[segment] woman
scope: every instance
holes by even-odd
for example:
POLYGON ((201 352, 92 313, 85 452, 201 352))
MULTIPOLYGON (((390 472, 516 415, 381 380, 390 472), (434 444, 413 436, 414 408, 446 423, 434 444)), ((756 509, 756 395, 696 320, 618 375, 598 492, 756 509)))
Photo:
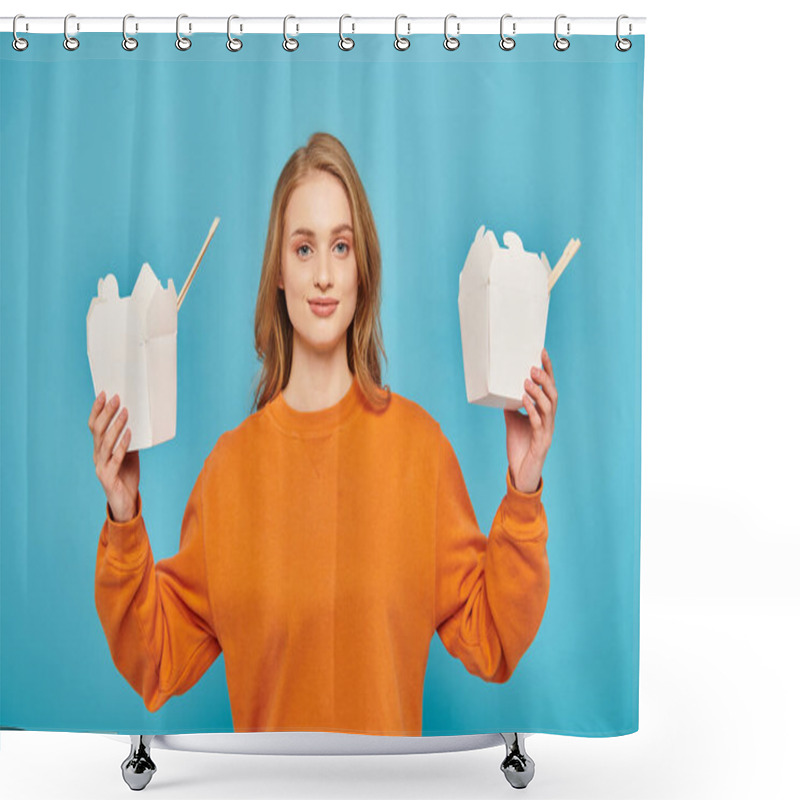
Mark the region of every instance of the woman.
POLYGON ((126 421, 124 409, 110 425, 119 403, 99 395, 90 414, 96 470, 109 501, 96 559, 95 601, 115 664, 152 712, 191 687, 223 650, 235 731, 330 731, 394 735, 421 735, 423 686, 430 640, 437 631, 449 652, 485 681, 506 682, 536 634, 546 605, 549 583, 541 471, 552 436, 557 399, 552 364, 543 350, 544 371, 534 369, 522 388, 527 415, 507 410, 507 490, 487 538, 479 529, 453 448, 437 423, 421 406, 380 386, 380 255, 375 225, 359 175, 343 145, 332 135, 317 133, 287 161, 274 192, 255 315, 256 349, 263 363, 254 411, 236 428, 221 435, 200 471, 184 513, 178 554, 154 563, 142 515, 138 453, 126 453, 129 430, 111 451, 126 421))

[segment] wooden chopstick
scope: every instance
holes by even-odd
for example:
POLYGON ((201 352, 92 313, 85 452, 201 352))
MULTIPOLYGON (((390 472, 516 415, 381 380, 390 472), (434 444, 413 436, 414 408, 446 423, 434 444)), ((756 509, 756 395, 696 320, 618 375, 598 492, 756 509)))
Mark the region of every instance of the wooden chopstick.
POLYGON ((215 217, 213 221, 206 239, 182 288, 177 300, 177 309, 179 311, 184 298, 193 279, 198 267, 213 236, 220 220, 220 217, 215 217))
POLYGON ((548 281, 548 291, 552 291, 552 289, 558 279, 563 272, 569 262, 581 246, 580 240, 571 238, 555 267, 551 270, 548 281))

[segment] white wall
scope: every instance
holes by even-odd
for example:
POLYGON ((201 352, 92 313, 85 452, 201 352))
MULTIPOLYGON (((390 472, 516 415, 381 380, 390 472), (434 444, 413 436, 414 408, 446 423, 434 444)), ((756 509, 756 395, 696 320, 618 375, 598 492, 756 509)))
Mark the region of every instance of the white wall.
MULTIPOLYGON (((800 528, 794 507, 798 470, 797 356, 800 261, 798 254, 798 177, 797 58, 800 12, 795 4, 763 2, 742 12, 723 2, 612 3, 580 1, 493 6, 486 0, 392 4, 379 0, 273 3, 166 3, 140 0, 135 8, 107 0, 69 4, 34 1, 3 9, 2 15, 161 16, 247 16, 425 15, 496 16, 500 15, 647 16, 644 109, 642 599, 640 731, 633 736, 604 740, 536 736, 528 741, 538 772, 527 793, 538 798, 618 798, 797 797, 797 777, 788 764, 798 751, 800 698, 796 676, 800 593, 795 576, 800 528)), ((499 749, 446 755, 334 758, 214 756, 153 751, 159 770, 150 788, 165 797, 508 797, 511 791, 498 769, 503 752, 499 749)), ((122 796, 126 791, 118 770, 127 750, 102 736, 3 732, 0 744, 0 795, 10 798, 122 796)))

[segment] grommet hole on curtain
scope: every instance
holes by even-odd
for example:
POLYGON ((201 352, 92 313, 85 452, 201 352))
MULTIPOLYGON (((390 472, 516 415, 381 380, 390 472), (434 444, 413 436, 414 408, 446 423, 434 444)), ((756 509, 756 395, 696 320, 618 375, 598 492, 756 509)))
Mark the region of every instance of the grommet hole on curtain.
MULTIPOLYGON (((68 35, 68 21, 70 17, 75 18, 76 14, 67 14, 64 19, 64 40, 63 44, 64 48, 70 51, 76 50, 79 46, 80 42, 76 37, 72 37, 68 35)), ((80 24, 76 22, 76 31, 80 31, 80 24)))
MULTIPOLYGON (((243 40, 231 36, 231 20, 240 18, 236 15, 229 15, 227 22, 227 39, 226 46, 229 51, 233 52, 237 52, 243 48, 243 40)), ((240 34, 243 30, 243 25, 240 24, 240 34)))
MULTIPOLYGON (((14 16, 12 24, 12 35, 13 33, 12 45, 15 50, 20 52, 25 50, 28 46, 28 40, 18 36, 16 28, 18 19, 24 18, 24 15, 18 14, 14 16)), ((28 29, 28 23, 25 24, 26 32, 28 29)))
MULTIPOLYGON (((176 48, 182 51, 186 51, 191 47, 192 43, 190 39, 181 35, 180 30, 180 20, 183 18, 188 18, 188 14, 179 14, 176 20, 176 48)), ((189 33, 191 33, 191 21, 189 24, 189 33)))
MULTIPOLYGON (((126 27, 128 18, 133 18, 134 15, 130 14, 126 14, 123 18, 122 29, 122 33, 123 37, 121 45, 126 51, 134 51, 138 46, 138 41, 136 38, 127 36, 126 27)), ((135 29, 138 33, 138 22, 135 26, 135 29)))

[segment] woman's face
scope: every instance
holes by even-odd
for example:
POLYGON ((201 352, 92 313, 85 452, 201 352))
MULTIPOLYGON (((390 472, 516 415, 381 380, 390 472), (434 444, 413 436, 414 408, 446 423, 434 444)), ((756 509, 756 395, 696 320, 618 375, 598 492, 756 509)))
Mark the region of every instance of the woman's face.
POLYGON ((288 313, 294 329, 295 344, 303 344, 317 351, 334 350, 346 332, 355 314, 358 280, 353 241, 352 215, 347 195, 340 180, 328 172, 313 169, 291 193, 284 217, 282 267, 278 285, 285 293, 288 313), (335 301, 329 305, 313 302, 318 300, 335 301))

